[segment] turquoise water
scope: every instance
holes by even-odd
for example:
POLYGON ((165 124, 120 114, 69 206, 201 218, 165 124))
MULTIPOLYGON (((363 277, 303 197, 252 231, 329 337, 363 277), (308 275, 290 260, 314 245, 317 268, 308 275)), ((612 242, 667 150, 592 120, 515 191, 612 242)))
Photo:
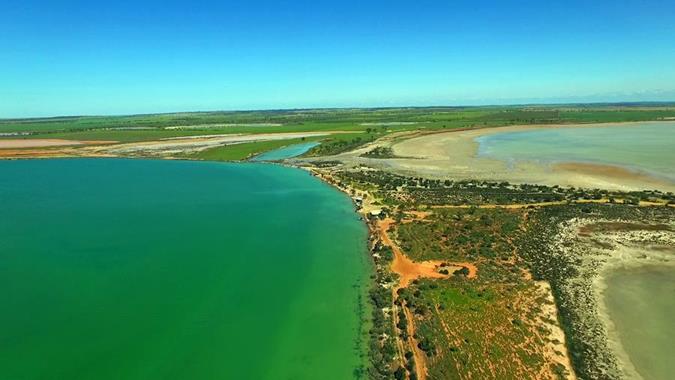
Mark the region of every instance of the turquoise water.
POLYGON ((522 160, 548 162, 585 162, 615 165, 646 172, 675 182, 675 122, 623 124, 608 127, 579 127, 539 129, 523 131, 498 133, 482 136, 476 139, 479 144, 478 156, 490 157, 510 162, 522 160))
POLYGON ((277 149, 267 152, 263 153, 252 158, 251 161, 274 161, 286 159, 302 155, 320 143, 316 142, 307 142, 305 143, 295 144, 277 149))
POLYGON ((57 160, 0 161, 0 379, 350 379, 364 362, 362 342, 363 300, 370 271, 364 250, 367 232, 346 196, 300 170, 262 164, 230 164, 147 160, 75 159, 57 160))
POLYGON ((618 333, 621 343, 639 374, 645 379, 662 380, 672 379, 675 372, 675 363, 672 359, 675 348, 675 323, 673 319, 675 312, 675 267, 645 266, 639 268, 615 270, 608 278, 605 293, 605 300, 609 313, 618 333))

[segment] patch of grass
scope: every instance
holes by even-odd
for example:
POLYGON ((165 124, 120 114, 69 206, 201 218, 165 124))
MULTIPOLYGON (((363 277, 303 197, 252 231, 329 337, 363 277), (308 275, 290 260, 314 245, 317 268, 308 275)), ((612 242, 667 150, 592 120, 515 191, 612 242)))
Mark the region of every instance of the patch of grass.
POLYGON ((417 280, 399 294, 413 313, 417 342, 425 342, 429 378, 458 378, 535 379, 541 371, 550 371, 550 362, 545 356, 546 331, 539 317, 542 298, 533 281, 524 276, 525 263, 518 256, 510 239, 523 232, 518 228, 524 217, 522 210, 468 208, 470 209, 433 209, 431 214, 424 219, 400 224, 397 229, 398 239, 404 252, 417 261, 428 260, 469 261, 478 266, 478 277, 472 280, 462 276, 452 276, 446 280, 417 280))
POLYGON ((255 155, 294 144, 306 141, 298 138, 297 139, 266 141, 259 141, 247 143, 228 145, 220 147, 208 149, 189 156, 187 157, 210 161, 238 161, 245 160, 255 155))
POLYGON ((374 140, 382 135, 381 134, 369 133, 356 133, 352 134, 338 134, 332 135, 328 138, 324 139, 321 144, 313 148, 308 152, 307 156, 324 156, 333 155, 349 151, 357 148, 362 145, 374 140))
POLYGON ((426 280, 416 281, 402 294, 413 313, 417 330, 417 340, 425 343, 424 347, 431 347, 426 351, 429 378, 442 379, 483 378, 516 379, 535 379, 543 368, 548 365, 543 353, 543 340, 534 332, 539 323, 535 318, 527 317, 531 310, 537 308, 536 291, 532 283, 525 280, 514 283, 491 282, 453 278, 449 280, 426 280))
POLYGON ((503 261, 512 260, 514 247, 509 238, 517 230, 522 214, 521 210, 491 209, 434 209, 432 214, 426 219, 398 225, 397 232, 401 247, 412 259, 419 261, 429 260, 468 261, 472 262, 503 261))

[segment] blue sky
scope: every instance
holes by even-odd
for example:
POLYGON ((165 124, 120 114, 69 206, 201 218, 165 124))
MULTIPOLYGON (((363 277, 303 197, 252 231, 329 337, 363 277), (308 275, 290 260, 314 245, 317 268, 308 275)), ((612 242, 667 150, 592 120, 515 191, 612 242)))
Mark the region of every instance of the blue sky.
POLYGON ((650 0, 592 1, 396 1, 199 1, 44 1, 26 0, 0 3, 0 117, 15 117, 87 114, 117 114, 205 110, 370 106, 506 104, 510 103, 588 101, 675 100, 675 2, 650 0))

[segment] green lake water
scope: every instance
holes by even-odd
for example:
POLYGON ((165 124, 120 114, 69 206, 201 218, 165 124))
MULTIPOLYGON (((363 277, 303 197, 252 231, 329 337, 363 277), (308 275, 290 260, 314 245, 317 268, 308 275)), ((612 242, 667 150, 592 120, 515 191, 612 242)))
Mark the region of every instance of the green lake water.
POLYGON ((675 360, 672 359, 675 352, 675 275, 675 267, 645 266, 631 269, 618 269, 608 276, 604 298, 611 319, 615 326, 619 339, 635 368, 644 379, 663 380, 673 379, 675 372, 675 360))
POLYGON ((365 361, 364 316, 369 315, 364 304, 370 270, 365 250, 366 230, 347 197, 303 171, 273 165, 107 159, 0 161, 0 379, 350 379, 365 361))
POLYGON ((675 182, 675 122, 621 124, 612 126, 592 127, 547 128, 532 130, 498 133, 482 136, 476 139, 479 144, 478 155, 512 162, 521 160, 547 162, 585 162, 616 165, 648 173, 675 182))

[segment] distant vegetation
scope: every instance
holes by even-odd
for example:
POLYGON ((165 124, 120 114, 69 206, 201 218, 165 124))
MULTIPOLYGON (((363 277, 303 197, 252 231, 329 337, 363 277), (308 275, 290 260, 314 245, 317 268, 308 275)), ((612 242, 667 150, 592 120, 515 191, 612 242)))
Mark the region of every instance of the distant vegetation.
POLYGON ((396 156, 393 152, 392 148, 388 147, 377 147, 361 155, 362 157, 375 158, 379 158, 383 159, 388 158, 396 158, 396 156))
POLYGON ((386 203, 399 205, 402 209, 417 209, 421 205, 433 206, 438 205, 531 204, 557 202, 569 202, 602 201, 608 203, 616 203, 637 204, 641 201, 662 203, 675 202, 675 195, 669 192, 665 193, 657 190, 622 192, 599 189, 587 189, 529 184, 511 184, 507 182, 497 182, 470 180, 451 180, 429 179, 418 177, 408 177, 382 171, 370 170, 343 171, 337 176, 346 183, 358 187, 376 187, 378 194, 386 203))
POLYGON ((296 139, 281 140, 265 141, 258 141, 254 142, 228 145, 209 149, 185 156, 191 158, 212 161, 238 161, 245 160, 261 153, 271 150, 302 142, 308 139, 296 139))
POLYGON ((380 134, 364 133, 357 134, 348 134, 334 135, 329 138, 324 139, 321 145, 319 145, 311 149, 307 154, 307 156, 322 156, 333 155, 353 150, 366 143, 372 141, 381 136, 380 134))
POLYGON ((349 137, 332 138, 328 144, 322 143, 321 148, 314 149, 311 155, 331 155, 355 148, 381 135, 397 131, 453 129, 525 124, 582 123, 656 120, 675 117, 675 104, 610 104, 604 105, 516 106, 490 107, 457 107, 341 109, 286 110, 221 112, 208 112, 119 116, 90 116, 0 120, 0 136, 23 133, 27 133, 29 138, 60 138, 81 140, 147 141, 171 137, 239 133, 262 133, 341 130, 355 132, 349 137))

